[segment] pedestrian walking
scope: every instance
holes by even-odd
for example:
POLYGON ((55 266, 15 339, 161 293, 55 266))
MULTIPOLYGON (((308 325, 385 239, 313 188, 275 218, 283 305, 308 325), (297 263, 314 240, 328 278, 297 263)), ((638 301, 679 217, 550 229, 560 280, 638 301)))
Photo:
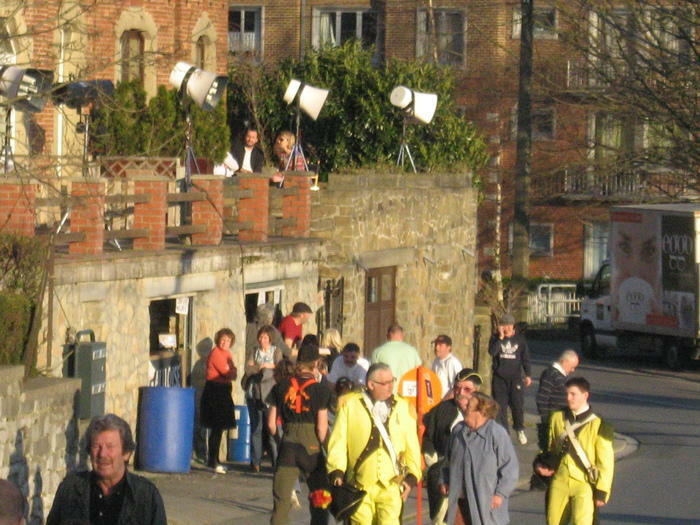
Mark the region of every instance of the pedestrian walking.
POLYGON ((230 350, 235 342, 235 335, 230 329, 224 328, 215 333, 215 346, 207 357, 206 381, 201 400, 200 416, 202 425, 210 429, 210 433, 208 441, 208 464, 217 474, 225 474, 228 469, 219 463, 219 451, 222 437, 224 430, 236 427, 235 410, 232 398, 232 382, 237 378, 237 369, 233 363, 230 350))
POLYGON ((277 449, 274 437, 267 430, 267 418, 268 406, 266 401, 275 383, 274 374, 275 367, 283 358, 282 352, 272 344, 274 333, 273 327, 266 325, 260 328, 257 335, 258 345, 252 348, 247 354, 245 360, 245 372, 242 382, 249 414, 250 428, 250 454, 251 458, 250 467, 253 472, 260 472, 264 447, 268 451, 273 467, 276 461, 277 449))
POLYGON ((457 404, 466 402, 472 397, 473 393, 479 390, 482 384, 482 377, 469 368, 465 368, 456 375, 451 395, 430 410, 424 417, 425 432, 423 438, 422 449, 425 462, 427 468, 426 481, 431 522, 435 525, 444 525, 447 512, 447 500, 441 491, 442 477, 442 471, 446 463, 446 458, 452 431, 456 425, 463 421, 463 416, 457 404))
POLYGON ((563 351, 557 360, 548 367, 544 369, 540 376, 538 390, 536 396, 536 404, 541 421, 538 427, 538 442, 541 452, 547 449, 547 436, 550 414, 556 411, 567 408, 566 380, 579 365, 579 356, 574 350, 568 349, 563 351))
MULTIPOLYGON (((371 363, 383 363, 389 366, 396 381, 400 381, 405 373, 423 364, 416 348, 404 342, 404 329, 397 323, 390 325, 387 331, 387 342, 374 349, 371 356, 371 363)), ((395 383, 394 388, 394 393, 397 393, 395 383)))
POLYGON ((514 317, 510 314, 504 314, 498 322, 497 332, 492 336, 489 346, 489 353, 492 357, 492 393, 500 408, 497 420, 508 430, 508 408, 510 407, 513 420, 513 426, 520 444, 527 445, 527 439, 524 429, 524 388, 531 385, 531 367, 528 347, 524 335, 516 333, 514 317))
POLYGON ((549 422, 548 449, 535 460, 535 470, 539 475, 552 478, 546 498, 547 525, 592 525, 596 520, 596 510, 609 502, 614 473, 614 451, 613 446, 614 432, 612 426, 595 414, 589 404, 590 383, 584 377, 576 377, 566 380, 567 408, 553 413, 549 422))
POLYGON ((452 430, 447 464, 443 469, 443 494, 448 495, 448 523, 456 525, 504 525, 509 523, 508 499, 516 485, 519 473, 518 460, 507 431, 494 420, 499 410, 498 404, 490 397, 475 391, 469 399, 461 398, 457 403, 465 419, 452 430))
POLYGON ((334 428, 329 440, 327 466, 331 483, 337 486, 347 484, 366 492, 361 502, 349 519, 350 525, 394 525, 400 523, 403 504, 421 476, 420 451, 416 428, 416 421, 410 411, 407 401, 393 394, 394 377, 389 366, 383 363, 374 363, 368 370, 366 391, 345 394, 337 415, 334 428))
POLYGON ((436 337, 437 338, 433 341, 435 358, 432 364, 432 371, 436 373, 440 381, 442 389, 442 395, 447 397, 450 393, 454 382, 455 375, 463 368, 460 361, 452 352, 452 341, 450 337, 444 334, 436 337))
MULTIPOLYGON (((270 434, 274 435, 277 431, 277 417, 281 416, 283 433, 273 480, 273 511, 271 521, 271 525, 283 525, 289 522, 289 515, 292 505, 292 495, 296 482, 300 475, 307 481, 310 494, 328 489, 328 480, 325 467, 325 462, 321 447, 326 440, 328 427, 328 413, 331 396, 330 390, 318 382, 318 364, 320 357, 317 346, 307 345, 300 347, 294 375, 283 380, 272 389, 271 396, 273 402, 269 410, 267 423, 270 434)), ((328 521, 328 511, 310 501, 311 525, 325 525, 328 521)))
POLYGON ((298 302, 293 305, 292 312, 282 319, 278 327, 284 342, 291 350, 289 356, 292 360, 296 359, 298 350, 301 346, 303 331, 302 325, 306 323, 313 314, 313 312, 308 304, 302 302, 298 302))

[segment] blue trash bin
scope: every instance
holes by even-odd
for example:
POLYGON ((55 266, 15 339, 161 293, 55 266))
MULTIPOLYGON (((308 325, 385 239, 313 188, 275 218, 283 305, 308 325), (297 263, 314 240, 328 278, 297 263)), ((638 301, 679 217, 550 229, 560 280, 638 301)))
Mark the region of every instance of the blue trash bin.
POLYGON ((194 388, 166 387, 140 387, 141 403, 139 418, 139 433, 138 454, 140 467, 145 471, 183 473, 189 472, 192 453, 192 441, 194 421, 195 393, 194 388))
POLYGON ((229 440, 228 455, 228 460, 230 461, 247 463, 250 462, 250 441, 251 437, 248 407, 244 405, 236 405, 235 409, 237 424, 237 437, 233 439, 229 440))

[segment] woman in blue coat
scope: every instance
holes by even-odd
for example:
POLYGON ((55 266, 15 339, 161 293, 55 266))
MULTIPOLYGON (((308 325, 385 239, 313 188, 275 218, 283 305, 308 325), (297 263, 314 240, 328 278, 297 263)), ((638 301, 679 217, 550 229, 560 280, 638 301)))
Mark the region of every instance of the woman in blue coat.
POLYGON ((517 456, 507 431, 494 420, 499 410, 498 404, 489 396, 476 391, 465 405, 460 407, 465 419, 455 427, 451 436, 447 465, 443 472, 443 493, 448 495, 448 523, 458 525, 465 523, 473 525, 504 525, 509 523, 508 500, 517 483, 519 472, 517 456))

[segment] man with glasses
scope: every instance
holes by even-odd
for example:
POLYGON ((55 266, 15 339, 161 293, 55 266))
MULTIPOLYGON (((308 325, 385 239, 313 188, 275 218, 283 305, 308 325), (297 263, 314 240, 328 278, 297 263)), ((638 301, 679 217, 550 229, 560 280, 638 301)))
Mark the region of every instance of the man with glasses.
POLYGON ((411 412, 407 401, 393 394, 395 379, 389 366, 383 363, 375 363, 368 369, 366 391, 346 394, 345 402, 338 412, 328 446, 327 466, 331 482, 335 485, 349 484, 367 492, 362 501, 349 520, 351 525, 388 524, 400 523, 403 504, 421 476, 420 449, 417 434, 416 421, 411 412))
POLYGON ((441 476, 452 430, 463 418, 460 407, 465 408, 475 391, 479 391, 482 384, 482 377, 469 368, 464 368, 456 374, 450 396, 431 409, 424 417, 425 433, 423 439, 423 453, 428 470, 426 476, 431 522, 435 525, 444 525, 447 511, 447 498, 440 493, 441 476))

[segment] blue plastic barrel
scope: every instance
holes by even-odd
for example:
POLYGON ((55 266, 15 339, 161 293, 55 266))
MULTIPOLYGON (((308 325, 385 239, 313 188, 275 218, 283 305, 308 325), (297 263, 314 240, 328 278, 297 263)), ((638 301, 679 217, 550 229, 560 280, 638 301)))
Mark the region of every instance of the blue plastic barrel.
POLYGON ((251 437, 248 407, 244 405, 236 405, 235 409, 237 424, 237 437, 233 439, 229 440, 228 455, 228 461, 250 463, 250 441, 251 437))
POLYGON ((195 392, 194 388, 166 387, 140 387, 141 403, 139 418, 139 462, 142 469, 148 471, 182 473, 189 472, 192 453, 192 441, 194 420, 195 392))

